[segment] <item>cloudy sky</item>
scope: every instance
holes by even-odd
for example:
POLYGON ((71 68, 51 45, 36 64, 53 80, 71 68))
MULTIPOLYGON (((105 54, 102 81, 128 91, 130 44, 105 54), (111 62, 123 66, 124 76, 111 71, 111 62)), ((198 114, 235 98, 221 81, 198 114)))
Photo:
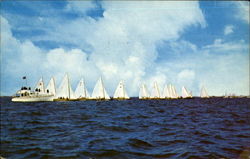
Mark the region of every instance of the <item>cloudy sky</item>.
POLYGON ((195 95, 199 95, 201 86, 206 87, 210 95, 221 95, 225 93, 235 93, 239 95, 249 95, 249 2, 235 2, 183 1, 179 2, 151 1, 138 2, 134 1, 42 1, 2 1, 1 7, 1 95, 13 95, 24 83, 22 77, 27 75, 28 83, 33 88, 41 76, 48 82, 51 76, 55 76, 57 87, 65 74, 68 71, 74 90, 81 77, 85 78, 90 93, 98 79, 102 75, 108 93, 112 96, 118 83, 122 78, 125 82, 129 96, 138 96, 140 83, 146 83, 149 89, 153 87, 153 82, 157 81, 161 89, 166 84, 171 83, 175 85, 179 94, 182 86, 186 86, 195 95))

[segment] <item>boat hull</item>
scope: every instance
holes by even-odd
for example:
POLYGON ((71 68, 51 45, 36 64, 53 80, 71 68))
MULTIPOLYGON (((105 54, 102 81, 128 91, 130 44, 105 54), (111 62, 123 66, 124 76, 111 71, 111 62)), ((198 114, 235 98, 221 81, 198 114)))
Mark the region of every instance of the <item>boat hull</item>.
POLYGON ((54 97, 53 96, 49 96, 41 97, 39 96, 35 97, 27 96, 25 97, 14 97, 12 98, 12 102, 40 102, 49 101, 53 101, 54 97))
POLYGON ((78 99, 60 99, 56 98, 58 99, 53 99, 53 101, 78 101, 78 99))
POLYGON ((139 97, 140 100, 150 100, 150 98, 148 97, 139 97))
POLYGON ((113 100, 129 100, 129 98, 121 98, 117 97, 119 98, 113 98, 113 100))
POLYGON ((81 101, 92 100, 90 98, 77 98, 77 100, 81 101))

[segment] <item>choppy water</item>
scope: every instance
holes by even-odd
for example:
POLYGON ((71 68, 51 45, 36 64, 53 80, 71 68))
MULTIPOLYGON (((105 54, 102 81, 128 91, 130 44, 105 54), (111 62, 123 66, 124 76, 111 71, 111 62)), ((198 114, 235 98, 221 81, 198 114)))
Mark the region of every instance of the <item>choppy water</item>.
POLYGON ((250 99, 224 99, 220 98, 202 99, 197 98, 193 99, 169 100, 139 100, 136 98, 124 101, 93 101, 59 102, 21 103, 12 103, 9 98, 1 97, 1 152, 0 156, 13 159, 24 158, 83 158, 90 159, 130 159, 137 158, 141 159, 162 158, 234 158, 245 157, 249 156, 250 138, 250 99))

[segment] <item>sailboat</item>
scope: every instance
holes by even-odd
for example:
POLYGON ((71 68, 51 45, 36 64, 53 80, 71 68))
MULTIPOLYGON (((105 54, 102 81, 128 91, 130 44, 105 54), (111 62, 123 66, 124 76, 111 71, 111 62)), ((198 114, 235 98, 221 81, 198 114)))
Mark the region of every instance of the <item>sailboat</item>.
POLYGON ((125 86, 123 81, 120 81, 115 91, 113 98, 116 99, 129 99, 129 97, 125 89, 125 86))
POLYGON ((75 94, 74 93, 71 87, 69 79, 68 74, 66 74, 63 79, 60 86, 59 85, 58 91, 56 95, 56 99, 55 97, 54 101, 65 101, 76 100, 75 94))
POLYGON ((82 78, 79 82, 75 91, 75 95, 78 100, 86 100, 90 98, 90 96, 86 87, 84 79, 82 78))
POLYGON ((188 92, 186 88, 183 86, 182 89, 182 98, 192 98, 192 96, 191 92, 188 92))
POLYGON ((179 97, 174 86, 170 84, 169 86, 170 96, 171 99, 175 99, 179 98, 179 97))
POLYGON ((139 95, 139 99, 149 99, 150 98, 149 95, 147 88, 145 84, 141 84, 143 85, 140 87, 139 95))
POLYGON ((12 99, 13 102, 36 102, 49 101, 53 101, 54 95, 48 94, 45 93, 43 78, 40 78, 40 79, 36 85, 34 91, 29 87, 23 87, 19 90, 17 91, 15 95, 12 99))
POLYGON ((158 86, 157 82, 154 82, 154 84, 153 89, 151 93, 150 99, 160 99, 161 98, 158 86))
POLYGON ((100 77, 95 86, 92 93, 91 99, 98 100, 109 100, 110 98, 106 90, 105 90, 103 82, 102 77, 100 77))
POLYGON ((161 98, 163 99, 167 99, 171 98, 169 89, 167 85, 165 85, 163 91, 161 98))
POLYGON ((56 96, 56 94, 55 81, 53 77, 52 77, 49 82, 45 90, 46 94, 47 94, 51 95, 56 96))
POLYGON ((200 97, 203 98, 209 98, 209 96, 205 88, 206 87, 202 87, 200 97))

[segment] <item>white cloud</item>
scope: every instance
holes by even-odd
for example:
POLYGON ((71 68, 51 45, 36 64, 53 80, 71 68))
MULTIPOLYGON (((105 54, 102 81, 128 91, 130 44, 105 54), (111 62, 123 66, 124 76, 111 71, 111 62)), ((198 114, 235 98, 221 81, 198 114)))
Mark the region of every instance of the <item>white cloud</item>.
POLYGON ((194 70, 186 69, 182 70, 182 71, 178 73, 177 77, 177 81, 180 86, 183 85, 181 86, 185 86, 189 88, 192 88, 194 83, 195 78, 195 74, 194 70))
MULTIPOLYGON (((188 54, 183 50, 174 56, 171 52, 175 51, 175 47, 168 49, 169 54, 165 55, 168 57, 170 55, 171 59, 167 58, 159 63, 158 63, 157 67, 162 73, 166 75, 166 83, 172 83, 176 86, 179 93, 181 92, 181 87, 186 86, 189 90, 193 92, 193 95, 199 95, 201 86, 205 86, 210 94, 211 95, 222 95, 226 92, 235 93, 238 95, 242 94, 247 95, 249 94, 249 47, 247 43, 241 40, 237 41, 230 41, 226 42, 225 39, 215 39, 213 44, 208 45, 200 48, 196 47, 197 49, 192 54, 188 54)), ((185 42, 176 41, 171 43, 177 43, 175 44, 170 44, 173 46, 178 44, 182 46, 188 50, 192 50, 193 45, 188 45, 184 46, 185 42)))
POLYGON ((209 49, 211 52, 216 53, 238 53, 247 52, 249 48, 249 46, 242 40, 235 42, 236 41, 227 42, 223 42, 223 40, 221 39, 215 39, 214 43, 210 45, 204 46, 203 48, 204 50, 209 49))
POLYGON ((224 35, 228 35, 234 32, 234 26, 232 25, 227 25, 226 27, 225 25, 224 34, 224 35))
POLYGON ((186 59, 186 67, 192 67, 195 71, 195 79, 194 81, 195 85, 191 86, 197 94, 201 86, 206 86, 210 94, 215 95, 223 95, 226 91, 232 93, 249 95, 249 48, 248 44, 242 41, 235 41, 225 42, 221 39, 216 39, 214 44, 209 45, 202 48, 198 51, 200 55, 192 55, 186 59), (193 62, 195 62, 195 66, 191 66, 193 62))
POLYGON ((65 11, 73 12, 71 11, 78 13, 84 14, 89 10, 93 9, 97 6, 96 5, 93 1, 68 1, 68 3, 65 9, 67 10, 65 11))
MULTIPOLYGON (((224 86, 220 79, 230 81, 214 72, 221 67, 226 67, 223 73, 228 79, 230 75, 227 71, 228 65, 235 65, 238 61, 243 59, 241 54, 234 54, 217 57, 218 55, 212 51, 218 50, 217 52, 223 53, 227 51, 232 52, 242 51, 243 42, 223 42, 223 40, 218 40, 213 44, 204 47, 200 49, 192 43, 179 39, 186 28, 192 26, 207 26, 198 2, 170 2, 160 1, 141 2, 105 1, 101 3, 104 10, 103 18, 96 20, 89 17, 82 17, 75 19, 64 24, 58 23, 52 25, 52 29, 48 31, 46 35, 38 37, 37 40, 51 40, 63 43, 75 45, 75 49, 59 48, 48 50, 44 50, 34 45, 31 41, 27 40, 23 42, 17 40, 12 34, 8 22, 3 18, 1 18, 1 32, 3 41, 1 49, 3 53, 4 67, 4 77, 1 83, 3 90, 9 94, 20 87, 19 78, 26 74, 29 78, 31 83, 35 83, 42 74, 48 81, 50 76, 54 75, 58 84, 66 71, 70 74, 74 87, 82 75, 85 77, 88 89, 91 92, 98 77, 102 75, 109 94, 112 96, 116 86, 121 79, 125 80, 126 87, 130 96, 137 96, 139 84, 144 81, 150 88, 155 80, 162 86, 166 83, 175 83, 179 88, 183 84, 195 89, 198 94, 197 82, 204 83, 215 90, 209 91, 215 95, 222 92, 222 88, 217 86, 214 88, 211 84, 218 80, 224 88, 224 86), (170 43, 172 49, 181 59, 158 63, 159 54, 157 50, 157 45, 163 40, 170 43), (6 81, 9 77, 14 82, 10 84, 6 81), (228 60, 223 64, 223 57, 228 60), (88 54, 84 51, 88 47, 88 54), (201 56, 196 56, 199 52, 201 56)), ((246 93, 243 88, 245 77, 245 72, 228 69, 232 72, 236 72, 238 77, 242 75, 243 84, 236 83, 232 88, 235 88, 237 93, 246 93)), ((245 66, 245 62, 240 64, 235 69, 245 66)), ((81 8, 75 9, 84 12, 81 8)), ((88 9, 95 6, 89 5, 88 9)))
POLYGON ((235 17, 244 21, 249 24, 249 1, 235 1, 234 4, 236 5, 237 9, 237 14, 235 14, 235 17))
MULTIPOLYGON (((31 68, 26 70, 27 73, 32 74, 32 78, 37 78, 42 74, 48 78, 55 73, 56 78, 61 78, 64 72, 69 72, 72 76, 72 80, 75 85, 81 73, 85 76, 90 89, 92 89, 98 77, 102 75, 108 88, 108 92, 112 95, 117 83, 121 79, 125 80, 130 95, 138 96, 138 86, 143 79, 151 79, 156 78, 160 80, 159 83, 163 83, 166 75, 160 72, 152 74, 152 72, 157 72, 155 67, 155 61, 158 55, 156 48, 157 42, 163 40, 178 39, 185 28, 194 25, 206 26, 204 18, 197 2, 145 2, 141 3, 135 2, 110 1, 101 3, 104 10, 103 18, 96 20, 86 17, 79 18, 62 25, 56 26, 56 30, 52 29, 47 35, 40 37, 44 40, 56 40, 59 42, 74 44, 81 49, 66 50, 61 48, 45 51, 35 46, 29 41, 24 43, 20 42, 14 46, 16 54, 20 54, 20 69, 16 70, 21 75, 27 66, 31 68), (89 46, 91 53, 85 53, 83 49, 89 46), (23 47, 23 51, 19 51, 18 47, 23 47), (29 48, 33 48, 34 52, 29 51, 29 48), (32 73, 34 69, 37 73, 32 73)), ((78 8, 79 4, 70 2, 66 8, 82 11, 82 7, 78 8)), ((92 2, 89 6, 78 2, 86 8, 92 8, 92 2)), ((7 55, 11 60, 11 63, 15 63, 16 58, 11 58, 7 55)), ((12 78, 17 76, 17 74, 11 74, 12 78)), ((4 54, 8 54, 8 50, 4 50, 4 54)), ((13 40, 15 38, 11 35, 13 40)), ((10 65, 5 67, 11 67, 10 65)))

